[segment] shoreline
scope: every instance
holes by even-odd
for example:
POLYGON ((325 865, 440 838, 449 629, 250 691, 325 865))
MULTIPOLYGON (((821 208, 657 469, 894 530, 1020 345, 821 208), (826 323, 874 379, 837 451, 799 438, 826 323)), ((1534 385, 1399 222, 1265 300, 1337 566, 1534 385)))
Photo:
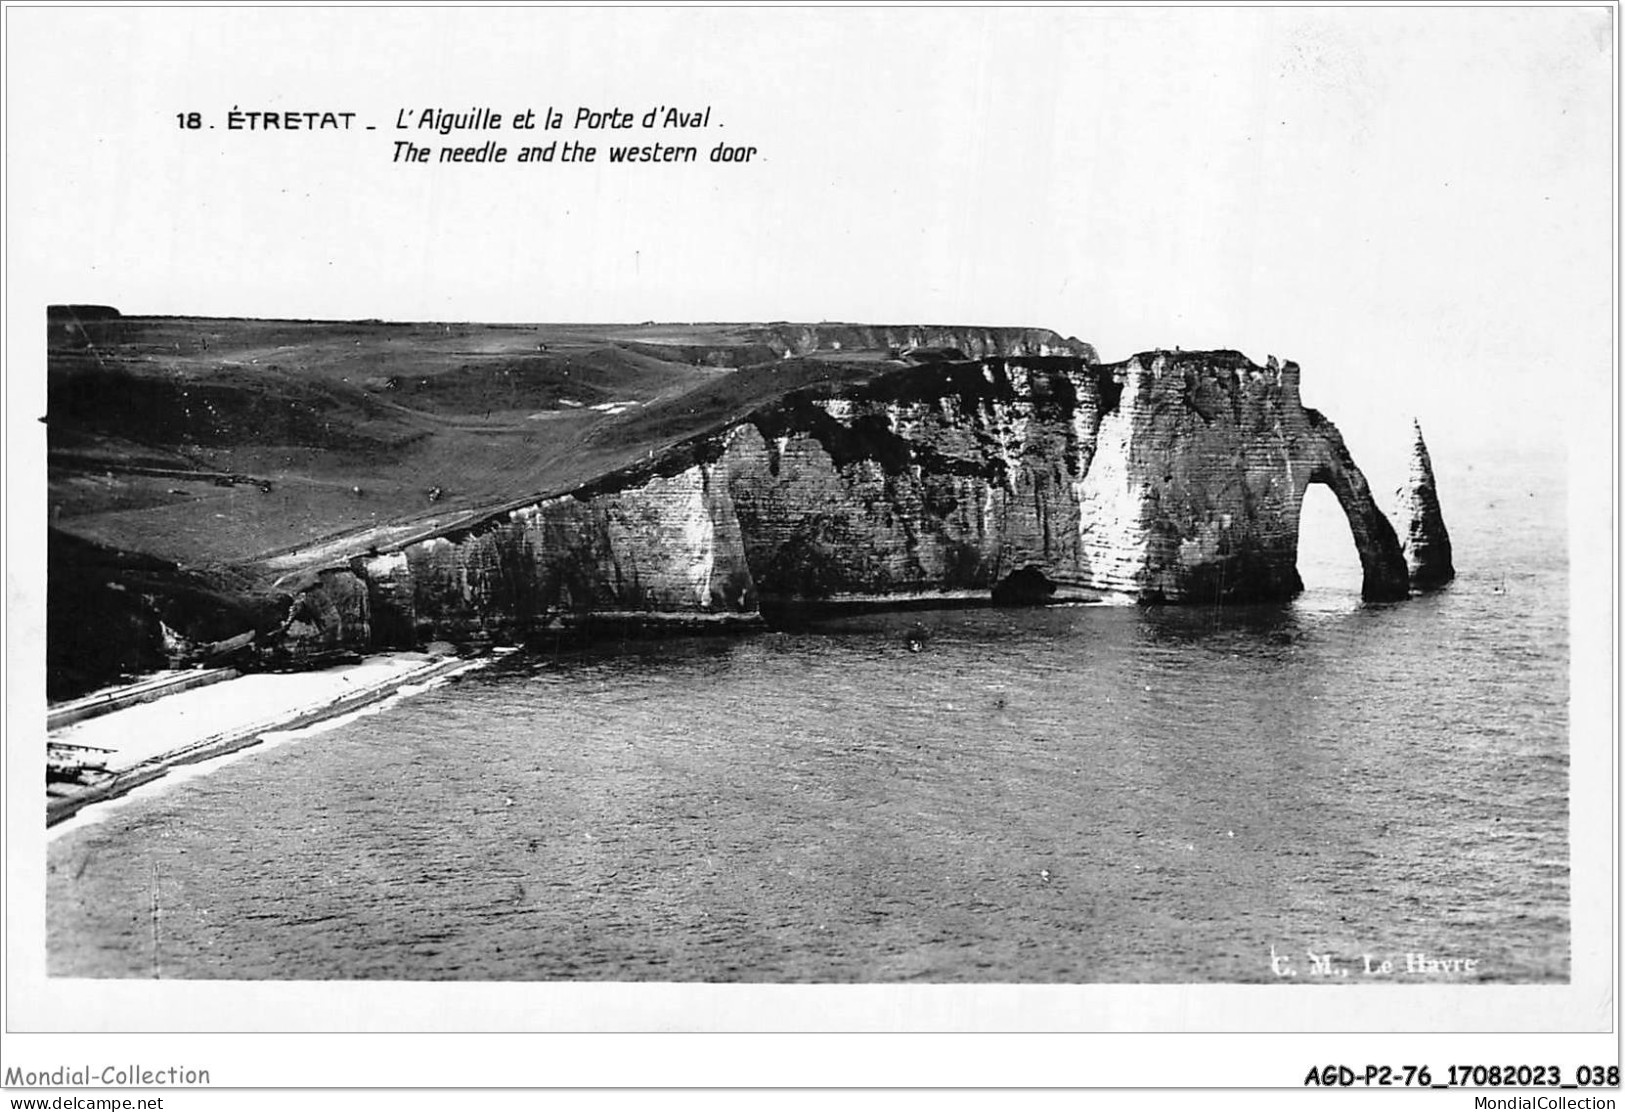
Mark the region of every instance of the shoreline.
POLYGON ((107 753, 103 777, 85 784, 57 784, 60 794, 46 793, 46 828, 52 827, 95 804, 111 800, 164 777, 171 769, 200 763, 259 745, 266 733, 303 728, 356 711, 418 687, 486 666, 507 654, 500 649, 471 658, 410 653, 375 654, 357 665, 311 673, 246 675, 155 696, 150 680, 130 685, 148 698, 47 732, 47 746, 107 753))
MULTIPOLYGON (((95 804, 115 799, 164 777, 171 769, 200 763, 259 745, 265 733, 303 728, 359 710, 416 687, 485 666, 521 650, 521 646, 485 644, 474 657, 440 656, 415 651, 389 650, 366 653, 359 664, 304 673, 241 672, 223 668, 149 674, 132 682, 48 707, 47 749, 108 753, 104 777, 85 784, 59 783, 46 791, 46 827, 53 827, 95 804), (283 687, 282 697, 268 700, 277 708, 218 729, 185 718, 207 713, 220 696, 251 685, 283 687), (144 730, 168 730, 182 739, 159 746, 115 743, 144 730), (311 686, 328 689, 290 702, 288 689, 311 686), (353 676, 370 671, 381 673, 354 687, 345 686, 353 676)), ((842 595, 810 603, 767 607, 778 621, 767 620, 761 611, 746 614, 595 611, 584 623, 563 625, 550 632, 591 644, 617 632, 657 638, 673 635, 734 635, 798 627, 826 618, 877 613, 1000 608, 984 591, 941 591, 878 596, 842 595)), ((1063 591, 1048 601, 1014 604, 1020 609, 1129 604, 1132 600, 1107 593, 1063 591)))
POLYGON ((241 673, 235 668, 200 668, 184 670, 166 670, 144 675, 128 683, 104 687, 86 695, 47 706, 47 733, 55 732, 80 721, 125 709, 131 706, 156 700, 179 692, 239 677, 241 673))

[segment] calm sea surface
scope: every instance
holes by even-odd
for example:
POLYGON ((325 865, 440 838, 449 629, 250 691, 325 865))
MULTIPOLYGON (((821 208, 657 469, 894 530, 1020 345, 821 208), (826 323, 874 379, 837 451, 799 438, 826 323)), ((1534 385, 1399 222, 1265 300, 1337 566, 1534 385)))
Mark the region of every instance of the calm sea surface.
POLYGON ((1303 597, 1274 607, 963 610, 840 618, 794 633, 678 639, 512 659, 347 724, 233 759, 204 774, 110 806, 49 842, 49 966, 53 975, 220 978, 1177 982, 1273 981, 1269 954, 1329 953, 1358 970, 1362 953, 1393 960, 1403 982, 1406 953, 1475 959, 1478 981, 1564 981, 1569 975, 1567 560, 1561 462, 1504 461, 1439 476, 1461 576, 1448 591, 1396 605, 1361 605, 1355 554, 1328 495, 1306 508, 1303 597), (916 625, 926 630, 923 652, 905 644, 916 625))

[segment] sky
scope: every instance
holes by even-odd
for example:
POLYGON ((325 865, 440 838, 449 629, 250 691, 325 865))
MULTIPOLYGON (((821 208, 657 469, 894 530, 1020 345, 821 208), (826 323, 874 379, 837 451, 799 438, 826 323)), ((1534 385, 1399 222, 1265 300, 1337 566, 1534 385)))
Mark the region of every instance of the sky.
POLYGON ((36 314, 41 302, 109 302, 129 313, 497 321, 826 320, 1034 325, 1090 340, 1107 360, 1156 347, 1230 348, 1302 363, 1305 399, 1335 419, 1359 451, 1398 459, 1417 416, 1443 453, 1558 442, 1578 394, 1600 411, 1611 386, 1612 15, 1607 7, 1443 9, 511 9, 11 10, 9 314, 36 314), (567 117, 561 131, 462 133, 455 141, 520 146, 533 136, 594 144, 688 141, 699 153, 693 165, 459 164, 392 162, 397 139, 446 139, 394 124, 430 108, 542 112, 551 105, 567 117), (706 129, 575 130, 577 109, 648 109, 712 110, 706 129), (354 111, 354 130, 269 132, 227 129, 230 110, 354 111), (758 148, 748 164, 709 162, 716 144, 758 148), (193 110, 206 127, 187 131, 175 117, 193 110))

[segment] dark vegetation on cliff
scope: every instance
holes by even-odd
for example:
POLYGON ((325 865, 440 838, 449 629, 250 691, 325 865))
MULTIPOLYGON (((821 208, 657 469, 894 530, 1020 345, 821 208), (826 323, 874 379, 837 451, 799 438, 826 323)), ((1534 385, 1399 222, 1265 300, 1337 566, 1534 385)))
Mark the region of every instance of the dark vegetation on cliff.
POLYGON ((117 677, 168 667, 170 660, 163 627, 193 643, 220 643, 249 631, 262 638, 280 627, 289 605, 289 596, 260 589, 249 579, 218 567, 208 574, 189 571, 158 557, 95 544, 55 528, 47 531, 48 584, 47 695, 50 699, 69 698, 117 677))
MULTIPOLYGON (((942 393, 944 365, 910 365, 910 348, 1057 353, 1058 361, 1094 363, 1093 349, 1042 330, 820 324, 478 325, 128 317, 108 306, 53 306, 48 313, 49 672, 53 699, 163 663, 159 620, 189 639, 211 641, 281 621, 295 577, 428 531, 477 530, 495 511, 546 495, 618 487, 706 449, 704 436, 757 411, 763 423, 807 428, 828 417, 810 399, 855 388, 922 397, 942 393)), ((828 429, 831 450, 903 466, 902 449, 886 429, 828 429)), ((967 401, 999 390, 970 364, 945 369, 967 401)))

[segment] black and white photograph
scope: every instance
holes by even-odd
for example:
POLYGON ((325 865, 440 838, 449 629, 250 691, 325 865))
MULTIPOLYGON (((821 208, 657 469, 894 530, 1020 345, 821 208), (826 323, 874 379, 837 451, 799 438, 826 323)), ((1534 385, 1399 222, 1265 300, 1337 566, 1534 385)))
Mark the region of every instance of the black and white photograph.
MULTIPOLYGON (((6 8, 6 1030, 30 1032, 1601 1032, 1617 1047, 1615 7, 1130 6, 1063 8, 6 8)), ((1211 1072, 1187 1083, 1300 1086, 1320 1056, 1211 1072)), ((1523 1085, 1600 1084, 1573 1059, 1500 1053, 1523 1085)), ((67 1051, 14 1057, 12 1085, 75 1084, 67 1051)), ((1085 1076, 1052 1062, 1039 1084, 1140 1084, 1103 1062, 1085 1076)), ((164 1061, 176 1085, 223 1083, 196 1052, 164 1061)), ((300 1084, 372 1084, 327 1063, 300 1084)), ((278 1085, 244 1062, 233 1084, 278 1085)))

